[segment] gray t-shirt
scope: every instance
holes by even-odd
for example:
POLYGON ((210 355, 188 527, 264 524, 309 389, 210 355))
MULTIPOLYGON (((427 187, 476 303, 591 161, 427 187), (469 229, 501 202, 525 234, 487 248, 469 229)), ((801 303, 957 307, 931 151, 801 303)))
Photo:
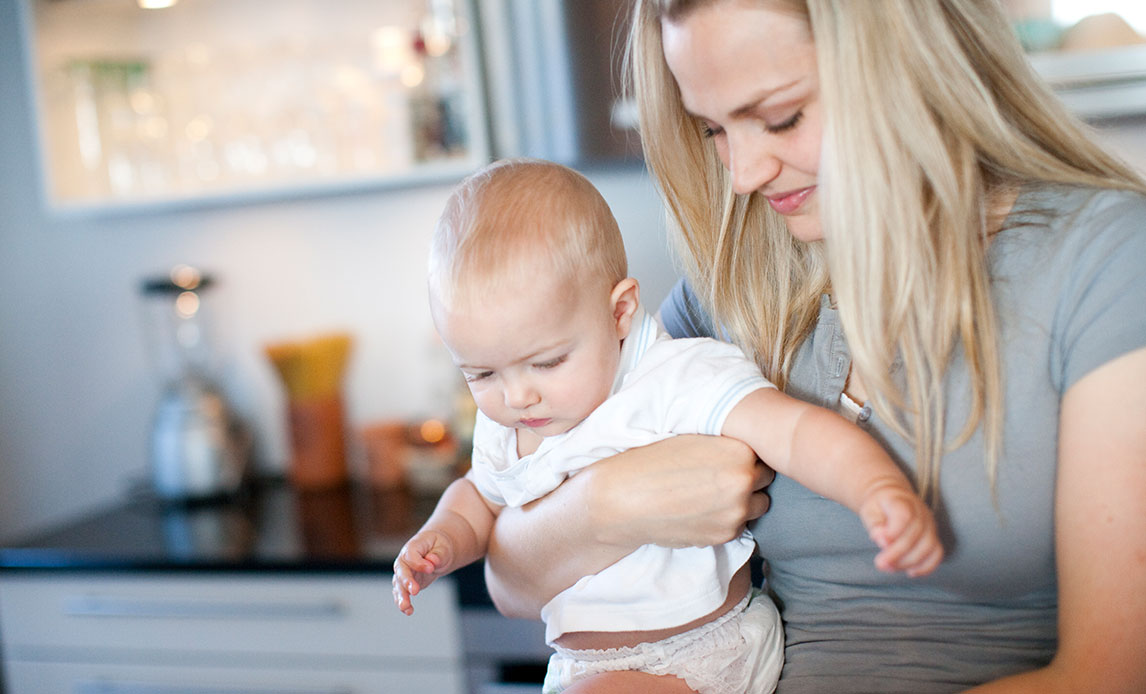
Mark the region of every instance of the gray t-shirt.
MULTIPOLYGON (((767 584, 780 606, 786 631, 786 662, 778 693, 947 692, 1046 664, 1055 653, 1057 606, 1053 521, 1059 406, 1067 389, 1094 368, 1146 344, 1146 198, 1136 194, 1044 185, 1023 190, 1004 230, 991 242, 989 262, 1000 327, 1005 393, 1004 438, 994 504, 985 470, 982 432, 943 458, 938 518, 947 556, 935 574, 918 580, 873 569, 874 547, 854 513, 782 476, 770 486, 771 508, 752 528, 767 565, 767 584)), ((835 410, 851 360, 837 314, 824 299, 815 332, 802 347, 793 366, 788 393, 835 410)), ((663 321, 672 336, 714 335, 711 323, 686 284, 680 282, 661 307, 663 321)), ((968 375, 958 358, 948 372, 947 436, 960 432, 968 411, 968 375)), ((906 470, 914 469, 912 447, 875 415, 862 424, 906 470)))

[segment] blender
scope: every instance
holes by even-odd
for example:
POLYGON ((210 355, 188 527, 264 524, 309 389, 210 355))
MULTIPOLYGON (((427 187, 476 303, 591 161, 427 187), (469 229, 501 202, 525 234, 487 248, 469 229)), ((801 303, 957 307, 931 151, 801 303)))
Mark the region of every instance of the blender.
POLYGON ((206 333, 205 298, 214 280, 191 267, 181 264, 165 276, 145 279, 141 286, 153 355, 163 382, 162 391, 150 431, 149 458, 153 490, 160 499, 167 501, 194 501, 225 498, 238 492, 243 482, 247 456, 242 427, 233 417, 222 393, 210 375, 210 350, 206 333))

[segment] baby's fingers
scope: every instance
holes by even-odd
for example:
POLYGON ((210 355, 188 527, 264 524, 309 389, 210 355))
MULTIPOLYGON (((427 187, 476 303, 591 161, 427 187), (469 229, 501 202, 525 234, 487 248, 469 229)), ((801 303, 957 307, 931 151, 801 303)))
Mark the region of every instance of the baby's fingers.
POLYGON ((911 525, 919 520, 919 512, 913 499, 892 495, 881 500, 879 504, 882 518, 882 522, 871 527, 870 534, 880 547, 885 547, 908 532, 911 525))
POLYGON ((902 535, 894 541, 885 544, 879 553, 875 556, 875 565, 877 569, 886 572, 894 572, 900 569, 900 564, 902 559, 911 547, 910 539, 902 535))
POLYGON ((920 533, 916 541, 900 559, 898 564, 898 568, 907 572, 909 576, 915 577, 929 574, 937 567, 944 555, 942 544, 940 541, 932 515, 928 513, 919 519, 920 533))
POLYGON ((412 572, 431 574, 436 570, 440 559, 432 554, 424 556, 403 552, 399 560, 407 565, 412 572))
POLYGON ((894 538, 876 557, 876 567, 884 571, 905 571, 910 576, 923 576, 933 571, 943 558, 943 549, 930 516, 908 525, 899 536, 894 538))
POLYGON ((400 552, 395 565, 404 564, 412 572, 431 575, 438 571, 445 564, 445 560, 439 553, 437 547, 416 548, 411 541, 400 552))
POLYGON ((876 567, 884 571, 894 571, 902 569, 904 560, 924 539, 927 533, 923 523, 918 522, 902 525, 894 530, 889 525, 881 528, 873 529, 872 538, 881 549, 876 558, 876 567))
POLYGON ((859 512, 860 518, 871 539, 881 548, 887 544, 888 540, 886 531, 887 521, 887 517, 880 505, 873 503, 869 503, 861 507, 859 512))
POLYGON ((396 573, 392 580, 392 590, 395 603, 399 610, 408 616, 413 614, 413 608, 411 596, 418 592, 418 584, 412 580, 404 578, 396 573))
POLYGON ((937 542, 934 546, 917 561, 913 562, 910 566, 905 567, 907 575, 912 578, 925 576, 933 572, 940 564, 944 556, 944 551, 941 545, 937 542))

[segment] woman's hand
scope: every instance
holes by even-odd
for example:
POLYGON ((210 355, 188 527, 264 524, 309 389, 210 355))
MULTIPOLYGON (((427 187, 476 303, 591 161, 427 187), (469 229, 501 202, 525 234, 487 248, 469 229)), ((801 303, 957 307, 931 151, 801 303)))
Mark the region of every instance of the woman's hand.
POLYGON ((512 617, 538 618, 541 606, 585 575, 596 573, 646 543, 676 547, 717 545, 735 538, 749 522, 766 512, 769 501, 764 489, 775 475, 757 459, 749 447, 733 439, 703 436, 678 436, 601 460, 572 477, 548 495, 520 509, 504 509, 495 525, 486 566, 486 584, 497 608, 512 617))
POLYGON ((595 503, 594 533, 598 541, 626 548, 626 553, 644 544, 655 544, 668 547, 710 546, 730 541, 739 535, 747 523, 765 513, 770 502, 764 490, 774 477, 772 470, 759 461, 751 448, 733 438, 697 436, 677 436, 657 444, 636 449, 610 460, 593 480, 592 493, 595 503))

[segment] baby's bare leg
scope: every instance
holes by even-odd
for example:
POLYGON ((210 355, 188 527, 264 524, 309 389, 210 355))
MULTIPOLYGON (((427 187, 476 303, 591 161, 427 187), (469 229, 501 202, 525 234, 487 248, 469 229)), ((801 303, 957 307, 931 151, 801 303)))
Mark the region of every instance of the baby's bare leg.
POLYGON ((564 690, 564 694, 696 694, 682 679, 672 676, 659 676, 637 671, 618 671, 602 673, 579 681, 572 686, 564 690))

